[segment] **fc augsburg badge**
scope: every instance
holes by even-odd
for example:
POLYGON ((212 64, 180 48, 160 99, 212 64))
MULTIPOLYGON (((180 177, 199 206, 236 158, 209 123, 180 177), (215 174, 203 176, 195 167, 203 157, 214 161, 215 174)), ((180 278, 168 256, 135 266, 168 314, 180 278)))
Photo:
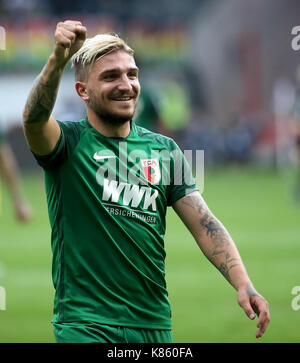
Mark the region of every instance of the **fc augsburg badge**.
POLYGON ((161 174, 159 164, 159 160, 157 159, 142 159, 141 162, 145 177, 150 183, 154 184, 158 184, 161 178, 161 174))

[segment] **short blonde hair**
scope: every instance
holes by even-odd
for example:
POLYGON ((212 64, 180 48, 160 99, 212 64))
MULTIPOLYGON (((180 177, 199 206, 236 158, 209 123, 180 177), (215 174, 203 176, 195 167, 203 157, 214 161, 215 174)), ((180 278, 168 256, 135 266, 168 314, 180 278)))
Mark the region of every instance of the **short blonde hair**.
POLYGON ((120 38, 117 34, 111 33, 107 33, 103 34, 99 34, 91 38, 87 38, 80 49, 71 57, 72 65, 75 70, 75 76, 76 80, 80 81, 84 81, 87 77, 89 72, 90 67, 94 62, 107 54, 117 50, 123 50, 128 53, 132 55, 134 54, 133 49, 128 46, 125 41, 120 38))

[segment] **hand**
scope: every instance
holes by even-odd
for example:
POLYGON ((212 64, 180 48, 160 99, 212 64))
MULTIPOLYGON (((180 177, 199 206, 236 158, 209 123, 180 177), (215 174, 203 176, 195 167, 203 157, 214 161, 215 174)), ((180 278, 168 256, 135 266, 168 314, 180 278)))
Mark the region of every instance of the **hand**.
POLYGON ((65 65, 70 59, 81 47, 86 39, 87 30, 80 21, 74 21, 69 20, 62 22, 58 22, 55 33, 54 54, 57 62, 61 64, 65 65))
POLYGON ((256 314, 258 316, 258 320, 257 325, 258 329, 256 333, 256 338, 260 338, 265 332, 270 321, 270 317, 269 306, 268 302, 264 298, 264 297, 257 293, 250 282, 247 286, 238 290, 238 304, 242 307, 246 314, 251 320, 255 319, 256 314))

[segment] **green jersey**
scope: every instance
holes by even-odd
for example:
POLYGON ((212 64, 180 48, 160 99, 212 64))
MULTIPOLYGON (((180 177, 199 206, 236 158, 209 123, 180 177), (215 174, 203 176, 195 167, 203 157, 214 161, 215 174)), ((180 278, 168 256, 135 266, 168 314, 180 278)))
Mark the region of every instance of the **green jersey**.
POLYGON ((85 322, 89 321, 121 326, 160 329, 171 329, 171 313, 165 278, 165 251, 164 247, 165 219, 167 207, 183 196, 196 189, 191 172, 179 148, 172 139, 151 132, 132 123, 130 133, 127 138, 106 137, 97 132, 86 119, 79 122, 58 122, 61 129, 61 137, 53 152, 46 156, 36 156, 38 163, 45 169, 45 183, 52 236, 53 265, 52 270, 55 293, 53 322, 85 322), (182 170, 188 171, 187 176, 181 181, 182 170), (184 161, 184 166, 180 169, 178 160, 184 161))

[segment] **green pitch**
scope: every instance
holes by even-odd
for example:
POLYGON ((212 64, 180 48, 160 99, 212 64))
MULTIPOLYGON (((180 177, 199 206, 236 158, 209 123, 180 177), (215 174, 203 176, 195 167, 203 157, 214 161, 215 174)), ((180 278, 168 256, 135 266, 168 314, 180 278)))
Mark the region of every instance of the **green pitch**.
MULTIPOLYGON (((288 178, 267 170, 230 169, 206 172, 205 179, 204 198, 213 212, 226 226, 236 243, 252 280, 258 291, 262 293, 270 303, 271 321, 269 328, 264 337, 259 340, 255 339, 256 323, 249 320, 237 304, 235 291, 214 267, 205 258, 182 223, 171 209, 168 214, 166 243, 167 257, 167 281, 173 313, 174 342, 300 342, 299 326, 300 320, 300 310, 294 311, 291 306, 293 296, 291 292, 294 286, 300 286, 299 260, 300 252, 300 205, 293 204, 289 194, 290 182, 288 178)), ((26 225, 16 222, 12 215, 12 209, 6 190, 2 186, 3 198, 2 214, 0 218, 0 285, 6 289, 6 310, 0 310, 0 342, 54 342, 50 321, 52 316, 53 290, 51 279, 51 261, 50 232, 42 176, 39 174, 23 176, 24 189, 35 211, 34 221, 26 225)))

